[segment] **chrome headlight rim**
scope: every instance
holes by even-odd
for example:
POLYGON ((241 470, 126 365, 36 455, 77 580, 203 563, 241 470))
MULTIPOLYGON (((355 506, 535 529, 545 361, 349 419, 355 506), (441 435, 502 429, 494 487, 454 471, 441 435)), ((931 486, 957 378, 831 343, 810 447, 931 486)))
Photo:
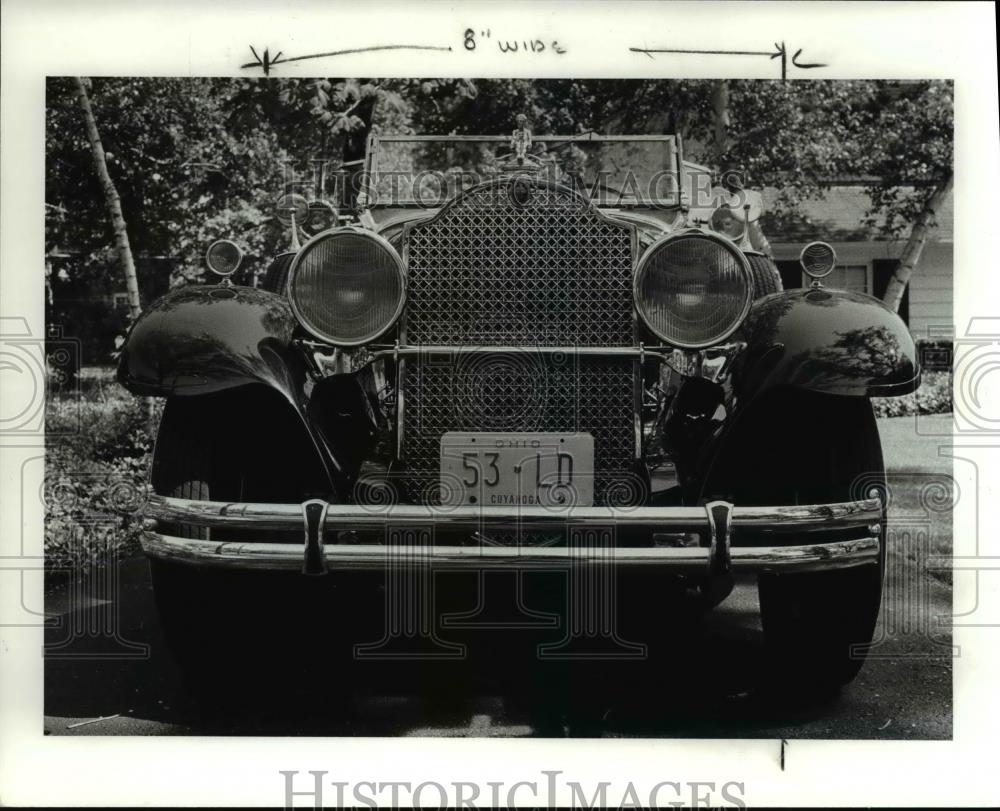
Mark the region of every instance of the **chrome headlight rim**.
POLYGON ((372 342, 383 335, 397 324, 404 311, 407 298, 405 263, 391 243, 379 234, 357 226, 343 226, 337 228, 325 230, 313 236, 299 249, 289 269, 286 296, 292 311, 299 325, 315 338, 332 346, 350 348, 363 346, 372 342), (400 283, 400 294, 395 310, 384 326, 371 332, 360 339, 348 341, 333 337, 318 329, 305 318, 297 302, 295 294, 295 284, 302 261, 316 244, 330 238, 334 238, 343 234, 350 234, 370 239, 387 253, 392 260, 400 283))
POLYGON ((695 350, 704 349, 721 343, 733 335, 743 324, 750 312, 753 302, 753 293, 752 272, 749 261, 735 242, 723 235, 710 230, 695 228, 691 228, 663 236, 644 251, 636 265, 633 281, 633 302, 635 311, 642 324, 658 338, 675 348, 695 350), (648 318, 640 305, 640 286, 651 259, 655 253, 670 243, 691 238, 704 239, 716 243, 732 255, 739 263, 746 287, 745 299, 738 316, 725 331, 708 341, 681 341, 667 337, 657 330, 648 318))
POLYGON ((809 278, 814 281, 826 278, 835 270, 837 258, 836 252, 832 245, 824 241, 814 240, 805 245, 800 252, 799 258, 799 262, 802 269, 809 278), (828 253, 828 266, 824 265, 825 269, 821 270, 815 270, 815 264, 808 261, 807 254, 818 249, 825 249, 828 253))
POLYGON ((220 238, 212 242, 205 251, 205 262, 209 270, 213 273, 225 279, 229 278, 239 270, 246 255, 241 246, 233 240, 225 238, 220 238), (225 272, 218 269, 213 265, 212 257, 215 249, 220 246, 227 246, 235 249, 236 255, 236 260, 233 269, 225 272))

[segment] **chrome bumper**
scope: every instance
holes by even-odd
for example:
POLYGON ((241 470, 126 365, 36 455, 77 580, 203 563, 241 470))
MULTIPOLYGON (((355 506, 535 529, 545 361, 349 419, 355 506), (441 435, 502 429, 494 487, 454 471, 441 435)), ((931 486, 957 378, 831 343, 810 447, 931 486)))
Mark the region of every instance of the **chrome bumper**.
POLYGON ((212 502, 153 496, 147 506, 142 544, 145 553, 154 558, 202 566, 252 570, 288 570, 321 575, 329 570, 370 569, 424 565, 447 568, 515 567, 549 569, 584 563, 665 569, 673 572, 708 575, 747 572, 817 571, 878 563, 881 539, 882 503, 877 499, 813 506, 736 507, 726 502, 713 502, 702 507, 642 507, 638 508, 576 507, 559 512, 544 508, 386 506, 339 505, 315 500, 299 505, 212 502), (159 531, 164 522, 232 531, 300 531, 303 544, 177 538, 159 531), (488 545, 490 529, 565 530, 567 542, 564 546, 488 545), (696 532, 708 542, 698 546, 615 546, 616 530, 645 530, 670 539, 696 532), (389 543, 325 543, 324 535, 341 531, 361 531, 380 530, 389 543), (458 532, 473 541, 467 545, 438 545, 432 541, 439 531, 458 532), (771 545, 739 546, 742 529, 774 539, 771 545), (837 540, 823 539, 834 532, 837 540))

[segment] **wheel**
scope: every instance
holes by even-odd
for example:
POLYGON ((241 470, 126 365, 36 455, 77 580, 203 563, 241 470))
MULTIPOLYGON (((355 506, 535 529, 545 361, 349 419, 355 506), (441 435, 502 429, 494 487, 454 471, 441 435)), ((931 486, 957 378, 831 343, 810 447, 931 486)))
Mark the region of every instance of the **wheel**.
POLYGON ((179 668, 191 693, 197 696, 201 693, 202 685, 216 684, 219 672, 224 668, 227 657, 221 654, 225 644, 212 644, 225 639, 225 629, 216 619, 219 615, 209 600, 210 591, 199 581, 198 573, 190 567, 158 560, 150 560, 149 564, 154 596, 160 623, 170 655, 179 668))
POLYGON ((261 284, 261 288, 277 294, 284 295, 287 284, 290 267, 295 255, 294 251, 276 255, 267 269, 261 284))
MULTIPOLYGON (((870 402, 865 398, 840 397, 795 391, 756 405, 718 464, 712 488, 724 487, 727 497, 739 506, 832 503, 867 497, 873 490, 884 496, 885 473, 877 426, 870 402)), ((760 605, 770 683, 783 689, 816 695, 833 692, 854 678, 864 663, 867 645, 871 642, 880 607, 885 559, 885 516, 883 512, 879 563, 836 571, 794 574, 762 574, 758 579, 760 605)), ((742 534, 741 543, 767 542, 742 534)))
POLYGON ((772 293, 781 292, 783 288, 779 272, 773 261, 768 257, 762 254, 747 252, 746 257, 749 262, 753 281, 754 295, 755 300, 772 293))
MULTIPOLYGON (((167 401, 156 442, 151 483, 155 493, 194 500, 297 502, 319 495, 329 498, 315 454, 276 393, 246 389, 194 398, 175 398, 167 401)), ((194 691, 218 684, 219 675, 239 670, 256 675, 289 636, 285 619, 295 597, 312 611, 321 602, 321 585, 296 573, 222 572, 177 562, 150 559, 150 569, 154 597, 167 646, 194 691)), ((232 536, 221 530, 169 523, 160 530, 172 536, 213 540, 253 540, 250 532, 232 536)), ((287 534, 268 533, 266 540, 301 543, 301 530, 287 534)))
MULTIPOLYGON (((155 601, 165 639, 173 657, 192 687, 213 679, 207 678, 223 664, 226 657, 217 655, 223 646, 217 643, 226 638, 226 629, 220 625, 213 597, 216 590, 195 567, 152 559, 149 565, 155 601)), ((222 466, 213 464, 213 459, 220 454, 218 431, 207 422, 194 401, 176 399, 167 402, 158 432, 153 469, 153 486, 156 493, 194 500, 211 500, 214 495, 233 488, 221 479, 226 475, 222 466)), ((187 538, 210 539, 211 529, 183 524, 169 524, 161 528, 167 534, 187 538)))

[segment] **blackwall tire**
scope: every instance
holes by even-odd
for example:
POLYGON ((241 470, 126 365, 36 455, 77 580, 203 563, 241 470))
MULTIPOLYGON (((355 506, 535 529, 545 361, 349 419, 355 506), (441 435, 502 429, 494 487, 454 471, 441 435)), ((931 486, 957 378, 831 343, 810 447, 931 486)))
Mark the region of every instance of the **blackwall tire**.
MULTIPOLYGON (((759 505, 830 503, 865 498, 877 493, 885 501, 885 472, 877 426, 870 402, 864 398, 838 397, 801 392, 788 392, 781 400, 766 403, 766 416, 733 451, 744 461, 730 466, 746 472, 727 475, 731 494, 736 504, 759 505)), ((881 553, 878 564, 827 572, 759 576, 758 583, 769 687, 786 693, 819 697, 833 693, 856 676, 865 660, 879 614, 885 565, 885 515, 880 523, 881 553)))
MULTIPOLYGON (((197 698, 206 697, 205 689, 217 690, 220 680, 231 676, 230 669, 235 665, 238 642, 234 637, 236 621, 232 595, 226 600, 225 588, 218 577, 190 565, 153 559, 149 565, 156 607, 168 649, 182 673, 191 694, 197 698)), ((175 399, 167 401, 157 437, 153 471, 153 488, 157 493, 193 500, 210 500, 221 487, 232 488, 225 478, 233 475, 222 462, 218 427, 206 421, 194 401, 175 399)), ((177 537, 211 539, 211 529, 183 524, 165 524, 161 531, 177 537)))
POLYGON ((754 300, 783 290, 780 274, 774 262, 768 257, 762 254, 747 253, 746 257, 749 262, 752 276, 754 293, 754 300))
POLYGON ((202 685, 218 685, 221 667, 227 658, 220 653, 224 646, 221 641, 225 629, 214 617, 213 607, 208 604, 208 592, 198 580, 196 571, 187 567, 156 560, 150 560, 150 571, 155 601, 162 631, 170 654, 180 670, 190 692, 196 696, 201 694, 202 685))
MULTIPOLYGON (((209 604, 209 595, 196 569, 179 564, 150 560, 150 572, 156 606, 167 645, 175 661, 191 685, 201 684, 203 676, 215 682, 210 673, 215 667, 213 639, 218 639, 224 629, 213 627, 215 614, 209 604)), ((188 402, 173 399, 166 404, 157 437, 153 476, 154 491, 167 495, 194 500, 211 500, 210 478, 214 444, 211 430, 197 421, 188 402)), ((205 539, 210 537, 210 529, 180 524, 162 526, 165 533, 178 537, 205 539)))
MULTIPOLYGON (((314 674, 329 661, 345 662, 352 648, 330 637, 333 598, 338 590, 330 578, 306 578, 299 572, 226 571, 159 559, 149 560, 155 602, 168 649, 184 675, 192 696, 229 704, 256 686, 294 681, 303 673, 314 674)), ((211 395, 167 400, 154 451, 152 486, 155 493, 194 500, 257 501, 296 504, 309 497, 333 498, 321 480, 322 470, 299 423, 279 393, 247 387, 211 395)), ((160 531, 171 536, 221 541, 246 539, 245 534, 181 524, 164 524, 160 531)), ((266 534, 267 540, 301 544, 301 530, 266 534)))
MULTIPOLYGON (((188 403, 182 400, 170 400, 166 404, 157 435, 153 471, 153 486, 156 493, 193 500, 211 500, 210 480, 214 450, 213 432, 209 427, 198 423, 197 416, 188 403)), ((165 526, 164 531, 177 537, 209 539, 209 529, 178 524, 165 526)))

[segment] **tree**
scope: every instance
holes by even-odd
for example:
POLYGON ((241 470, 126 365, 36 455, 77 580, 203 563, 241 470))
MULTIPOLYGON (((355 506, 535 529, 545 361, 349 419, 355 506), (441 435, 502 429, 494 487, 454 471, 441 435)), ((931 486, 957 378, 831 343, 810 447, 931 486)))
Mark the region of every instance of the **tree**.
POLYGON ((953 173, 948 173, 926 198, 924 205, 913 225, 897 266, 883 296, 883 302, 894 311, 898 311, 906 287, 919 261, 930 230, 933 226, 936 216, 946 197, 950 194, 953 184, 953 173))
MULTIPOLYGON (((283 228, 271 224, 270 203, 282 189, 282 174, 289 157, 279 142, 279 134, 299 127, 267 126, 267 119, 258 114, 253 124, 237 104, 244 80, 190 79, 95 78, 90 98, 96 120, 100 121, 108 173, 113 178, 128 225, 128 234, 137 267, 139 288, 148 295, 161 293, 167 280, 152 278, 153 274, 173 272, 172 283, 202 279, 205 272, 204 255, 207 245, 221 237, 237 239, 247 251, 249 263, 269 260, 284 242, 283 228)), ((103 192, 90 164, 81 157, 90 151, 71 80, 51 79, 47 89, 46 201, 54 207, 46 212, 47 239, 73 256, 59 270, 75 279, 99 283, 108 278, 112 260, 107 247, 114 243, 102 201, 103 192)))
POLYGON ((87 91, 89 80, 77 77, 75 82, 96 172, 103 190, 106 204, 114 235, 114 239, 118 252, 127 287, 130 315, 133 320, 138 317, 141 309, 135 266, 133 259, 120 198, 108 171, 106 158, 87 91))
POLYGON ((710 124, 696 117, 688 118, 695 135, 714 148, 706 157, 718 166, 729 164, 744 167, 753 185, 778 188, 777 204, 769 216, 772 229, 783 230, 798 216, 803 200, 822 196, 830 182, 845 177, 866 178, 871 205, 864 222, 878 237, 895 240, 909 232, 895 272, 882 300, 896 311, 919 259, 935 218, 952 187, 953 85, 943 81, 823 81, 815 82, 714 82, 710 90, 713 114, 710 124))
POLYGON ((897 267, 882 299, 892 310, 898 310, 904 291, 919 262, 923 248, 943 203, 951 192, 953 183, 953 87, 950 81, 923 81, 918 82, 887 82, 878 84, 864 122, 863 130, 869 134, 863 149, 863 165, 867 172, 877 177, 879 181, 869 189, 872 203, 868 221, 878 225, 880 233, 887 238, 896 239, 908 233, 897 267))
MULTIPOLYGON (((517 113, 526 112, 535 133, 676 133, 683 138, 686 157, 716 168, 741 167, 750 188, 775 188, 763 226, 778 234, 802 219, 802 201, 822 197, 831 181, 849 175, 871 178, 872 227, 880 236, 897 239, 911 228, 916 246, 933 223, 933 206, 921 220, 925 206, 941 198, 951 158, 951 85, 943 82, 804 81, 431 79, 188 79, 100 78, 89 95, 106 153, 107 172, 117 187, 142 290, 150 256, 168 257, 177 282, 198 279, 204 274, 203 251, 217 237, 235 238, 245 245, 249 264, 265 262, 286 244, 286 231, 271 220, 271 202, 285 189, 289 165, 311 185, 316 161, 329 160, 335 177, 337 168, 356 169, 372 126, 390 132, 507 134, 517 113)), ((79 160, 88 145, 71 81, 53 78, 48 83, 46 193, 49 243, 76 254, 69 272, 81 277, 106 278, 112 261, 108 246, 116 243, 93 171, 79 160)), ((913 272, 920 251, 906 250, 900 273, 913 272)))
POLYGON ((742 81, 682 82, 622 84, 618 103, 628 108, 631 122, 650 127, 656 107, 674 106, 670 119, 685 139, 687 154, 718 169, 740 166, 750 186, 771 186, 778 191, 767 218, 770 231, 784 231, 801 217, 801 203, 823 196, 831 181, 847 177, 866 178, 871 205, 864 222, 879 238, 896 240, 909 233, 896 270, 882 300, 896 311, 942 204, 952 190, 953 88, 949 81, 850 81, 780 82, 742 81))
POLYGON ((714 132, 713 142, 717 160, 722 161, 729 150, 730 145, 729 130, 731 122, 729 103, 729 88, 727 80, 717 80, 712 82, 711 91, 714 132))

